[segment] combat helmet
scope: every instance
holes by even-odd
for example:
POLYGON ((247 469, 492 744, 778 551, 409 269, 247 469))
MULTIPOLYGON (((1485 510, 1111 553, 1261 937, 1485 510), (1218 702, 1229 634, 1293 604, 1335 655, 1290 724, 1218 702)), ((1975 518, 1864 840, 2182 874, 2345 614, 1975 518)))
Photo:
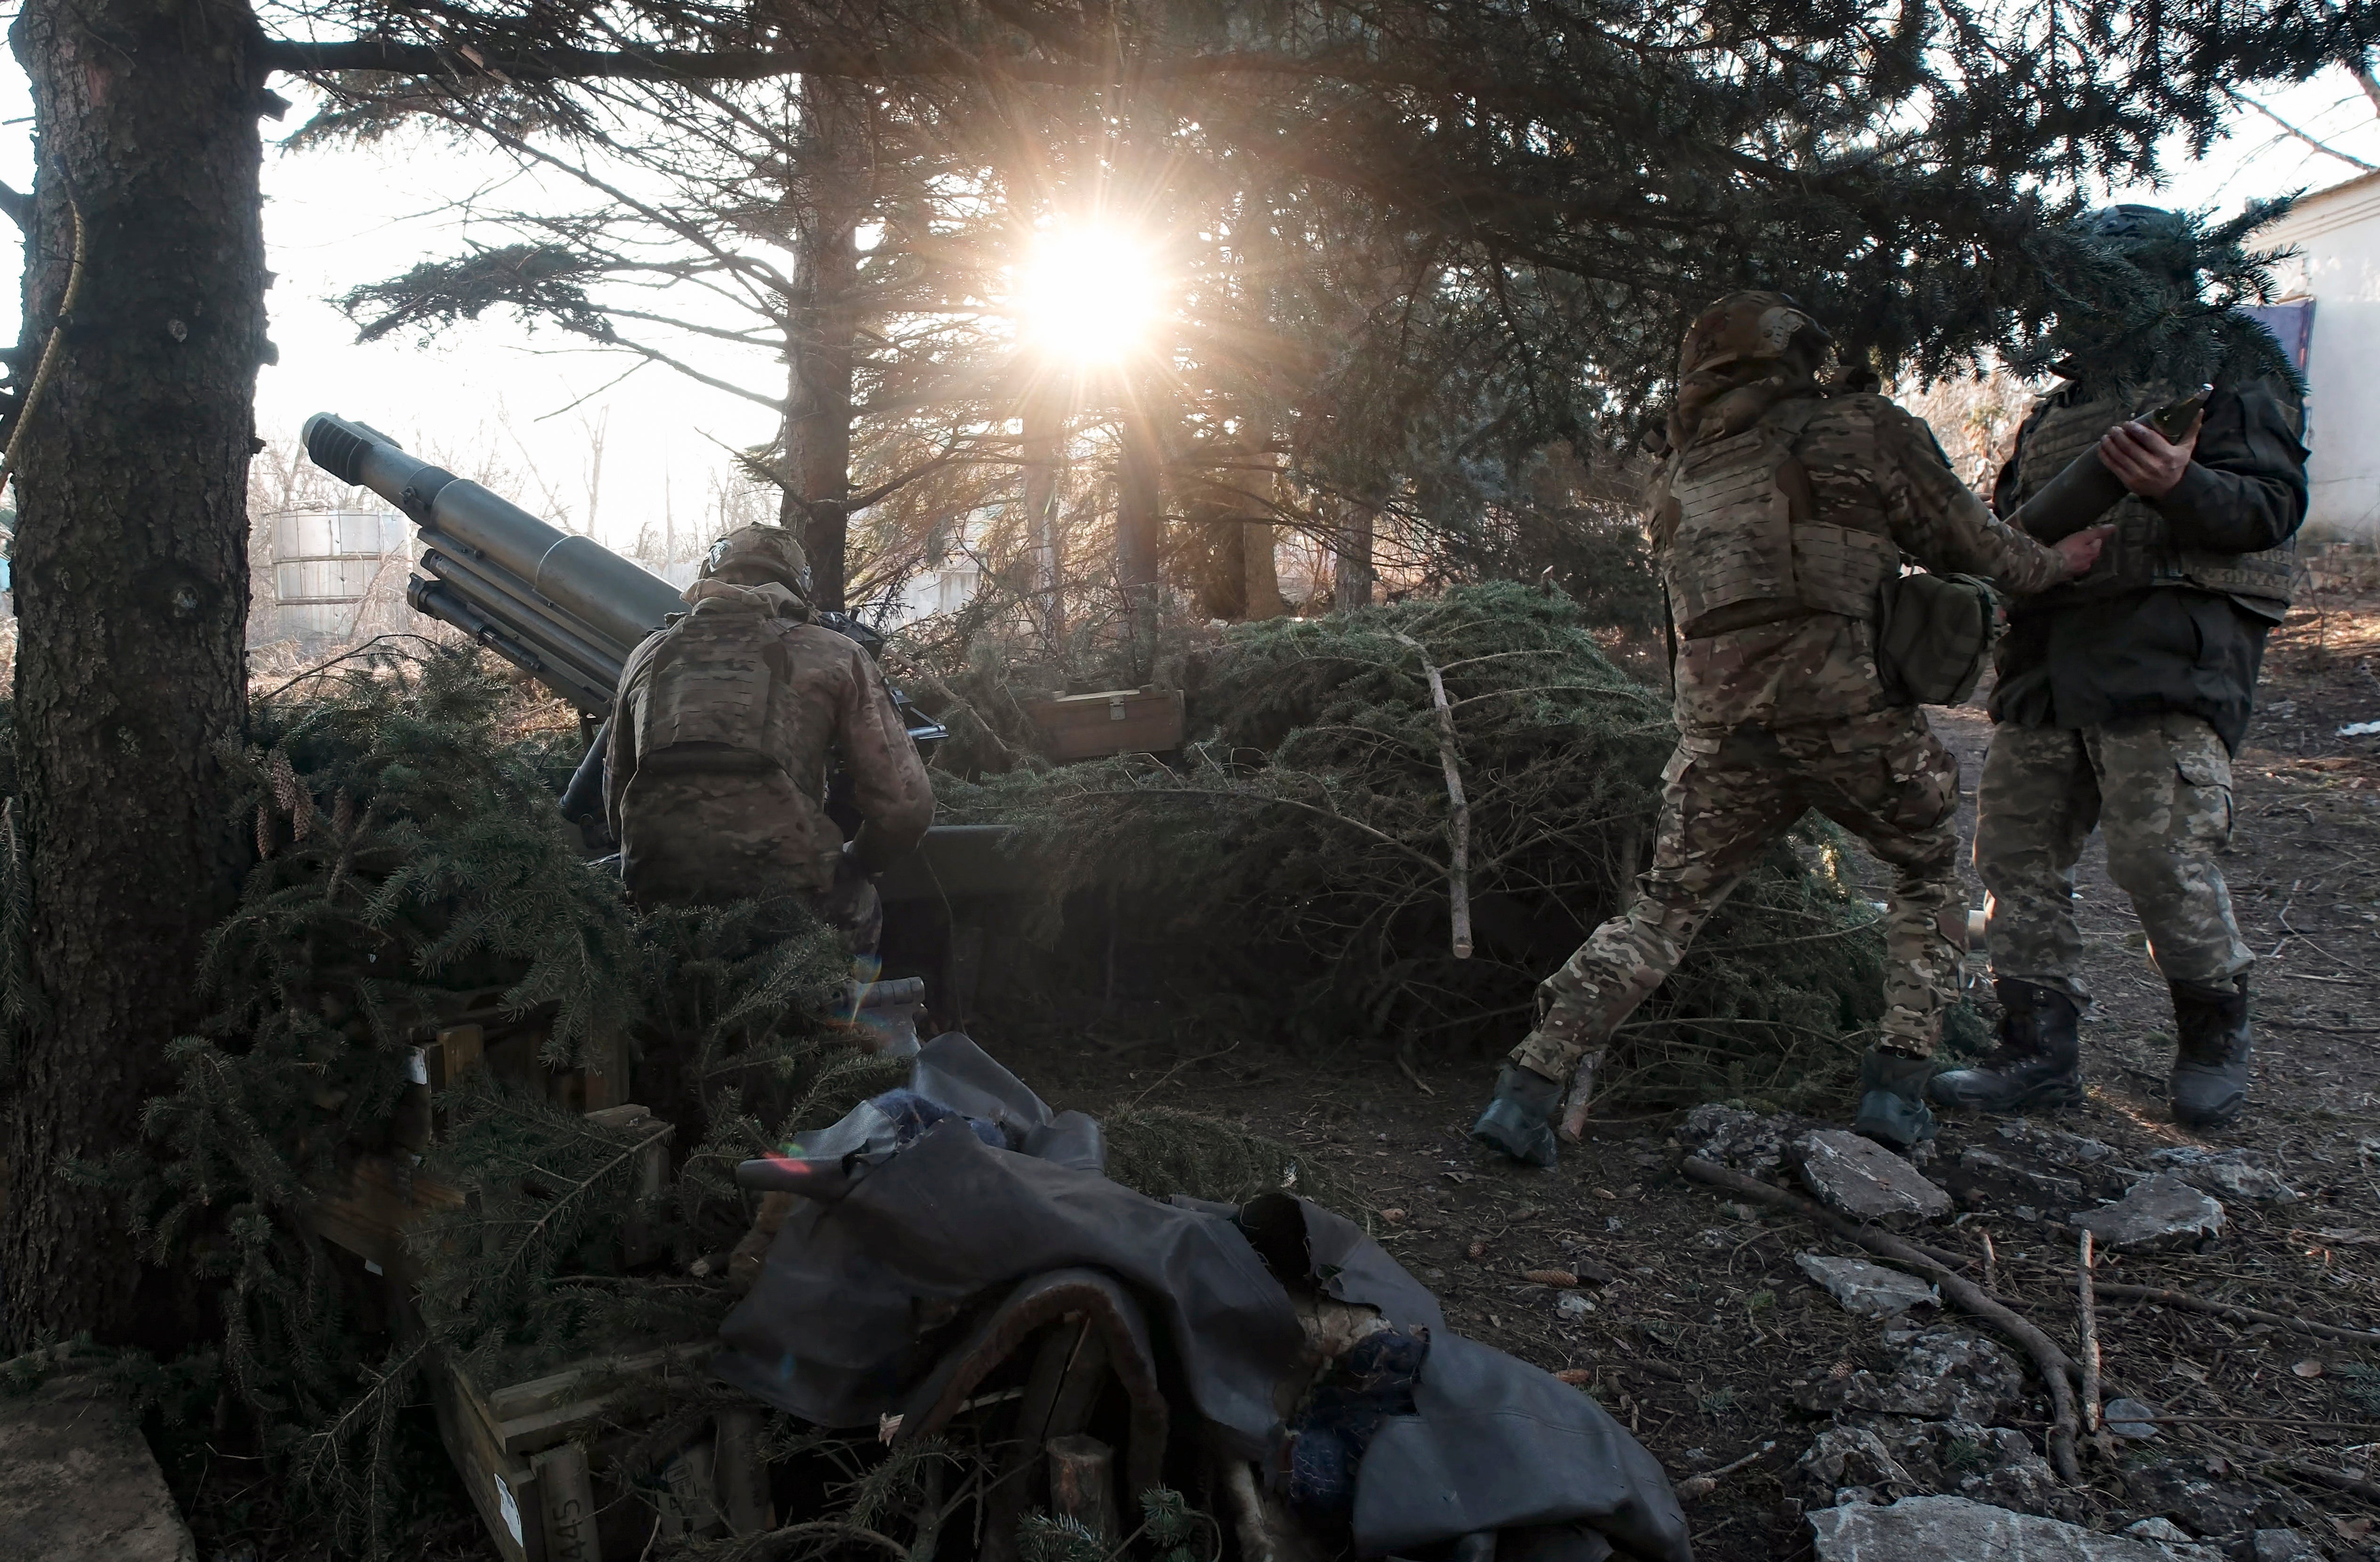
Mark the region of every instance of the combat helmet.
POLYGON ((1814 319, 1787 295, 1764 291, 1742 291, 1722 297, 1697 315, 1684 334, 1678 365, 1681 382, 1696 374, 1725 373, 1728 379, 1742 378, 1742 369, 1753 364, 1777 362, 1805 372, 1816 366, 1833 339, 1814 319))
POLYGON ((797 537, 785 527, 757 523, 740 527, 718 539, 708 551, 699 572, 702 578, 716 578, 732 585, 755 586, 772 581, 783 585, 807 600, 810 590, 810 573, 805 551, 797 537))
POLYGON ((2120 203, 2090 211, 2075 221, 2073 229, 2115 249, 2135 269, 2194 296, 2201 261, 2198 241, 2189 219, 2170 210, 2139 203, 2120 203))

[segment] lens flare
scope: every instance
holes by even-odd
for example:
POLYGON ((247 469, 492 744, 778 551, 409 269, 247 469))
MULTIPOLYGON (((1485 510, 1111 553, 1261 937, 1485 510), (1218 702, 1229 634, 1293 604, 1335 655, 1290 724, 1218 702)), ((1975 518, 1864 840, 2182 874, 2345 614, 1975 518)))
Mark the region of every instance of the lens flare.
POLYGON ((1160 309, 1157 260, 1148 248, 1111 229, 1059 229, 1041 235, 1016 277, 1013 306, 1024 341, 1049 354, 1080 362, 1112 362, 1143 346, 1160 309))

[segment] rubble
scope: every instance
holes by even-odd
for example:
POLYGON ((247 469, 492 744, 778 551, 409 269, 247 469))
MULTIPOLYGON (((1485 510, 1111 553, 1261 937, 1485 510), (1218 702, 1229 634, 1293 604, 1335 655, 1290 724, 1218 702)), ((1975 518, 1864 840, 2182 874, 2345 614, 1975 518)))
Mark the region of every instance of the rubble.
POLYGON ((2051 1467, 2022 1433, 2010 1428, 1966 1429, 1954 1423, 1945 1429, 1958 1446, 1952 1451, 1981 1461, 1983 1466, 1959 1477, 1956 1494, 1970 1499, 2046 1518, 2072 1520, 2082 1517, 2082 1505, 2076 1495, 2058 1480, 2051 1467))
POLYGON ((1803 1252, 1795 1255, 1796 1265, 1850 1312, 1870 1317, 1893 1316, 1918 1305, 1939 1305, 1937 1288, 1912 1276, 1864 1261, 1803 1252))
POLYGON ((2250 1562, 2322 1562, 2323 1553, 2302 1535, 2291 1529, 2259 1529, 2252 1535, 2249 1555, 2250 1562))
POLYGON ((2226 1221, 2223 1205, 2174 1176, 2161 1173, 2141 1180, 2120 1200, 2074 1217, 2074 1226, 2091 1231, 2104 1248, 2134 1252, 2188 1246, 2221 1229, 2226 1221))
POLYGON ((2008 1145, 2058 1165, 2075 1168, 2097 1166, 2113 1161, 2116 1151, 2101 1141, 2040 1126, 2022 1118, 2000 1122, 1997 1130, 1998 1137, 2008 1145))
POLYGON ((2196 1146, 2174 1146, 2155 1151, 2149 1158, 2204 1193, 2250 1201, 2286 1204, 2297 1202, 2301 1196, 2274 1171, 2268 1156, 2242 1146, 2215 1153, 2196 1146))
POLYGON ((1962 1328, 1944 1326, 1925 1329, 1888 1331, 1884 1342, 1903 1351, 1899 1366, 1888 1378, 1864 1370, 1853 1374, 1840 1386, 1844 1408, 1879 1414, 1991 1425, 2022 1399, 2022 1373, 2017 1362, 1998 1345, 1962 1328))
POLYGON ((1714 1104, 1706 1104, 1694 1108, 1677 1131, 1677 1138, 1687 1152, 1751 1176, 1778 1172, 1782 1163, 1784 1138, 1790 1128, 1785 1120, 1714 1104))
POLYGON ((2221 1554, 2208 1547, 2156 1542, 2095 1532, 2062 1520, 2015 1512, 1955 1495, 1908 1496, 1885 1507, 1853 1503, 1808 1514, 1817 1562, 1907 1562, 1912 1558, 1956 1558, 1960 1562, 2222 1562, 2221 1554))
POLYGON ((1948 1194, 1915 1171, 1905 1160, 1874 1142, 1846 1131, 1827 1129, 1806 1133, 1791 1144, 1792 1161, 1804 1184, 1827 1205, 1854 1219, 1901 1228, 1950 1215, 1953 1206, 1948 1194))
POLYGON ((2200 1537, 2234 1536, 2257 1528, 2257 1520, 2281 1517, 2283 1509, 2268 1508, 2268 1494, 2244 1481, 2233 1479, 2233 1467, 2217 1456, 2190 1454, 2130 1472, 2125 1483, 2133 1508, 2169 1518, 2200 1537))
POLYGON ((1795 1466, 1792 1483, 1807 1495, 1807 1500, 1831 1505, 1857 1501, 1876 1502, 1924 1492, 1926 1486, 1892 1455, 1874 1428, 1849 1423, 1829 1428, 1820 1434, 1795 1466))
POLYGON ((0 1398, 0 1556, 60 1558, 105 1557, 112 1562, 195 1562, 197 1550, 135 1418, 90 1379, 72 1377, 54 1380, 32 1396, 0 1398))
POLYGON ((1993 1151, 1970 1147, 1945 1171, 1942 1181, 1961 1207, 1999 1212, 2028 1209, 2061 1219, 2090 1203, 2091 1195, 2081 1180, 2028 1167, 1993 1151))

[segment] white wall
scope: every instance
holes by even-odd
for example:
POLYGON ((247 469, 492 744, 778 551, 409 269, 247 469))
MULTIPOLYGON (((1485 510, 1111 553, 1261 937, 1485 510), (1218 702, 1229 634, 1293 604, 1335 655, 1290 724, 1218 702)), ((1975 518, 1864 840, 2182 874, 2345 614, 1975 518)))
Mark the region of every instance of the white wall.
POLYGON ((2277 268, 2284 297, 2314 300, 2308 359, 2311 503, 2305 529, 2308 538, 2380 541, 2380 175, 2370 175, 2309 196, 2289 216, 2257 235, 2258 246, 2294 247, 2304 253, 2277 268))

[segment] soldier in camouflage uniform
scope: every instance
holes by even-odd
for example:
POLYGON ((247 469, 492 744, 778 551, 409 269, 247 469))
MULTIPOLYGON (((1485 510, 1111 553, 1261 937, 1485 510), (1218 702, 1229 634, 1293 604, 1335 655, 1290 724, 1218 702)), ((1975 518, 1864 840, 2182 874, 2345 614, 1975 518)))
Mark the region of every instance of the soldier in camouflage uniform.
POLYGON ((624 881, 642 904, 714 904, 742 899, 802 898, 872 951, 881 912, 870 878, 911 852, 930 824, 934 800, 922 764, 872 660, 853 640, 811 621, 805 558, 795 536, 778 527, 747 526, 715 543, 699 577, 685 595, 690 609, 639 644, 624 667, 607 759, 606 812, 622 848, 624 881), (848 843, 824 809, 830 757, 840 754, 863 825, 848 843))
MULTIPOLYGON (((2248 975, 2254 959, 2240 937, 2216 856, 2231 831, 2230 760, 2249 724, 2265 638, 2289 605, 2294 564, 2292 540, 2308 502, 2298 392, 2266 362, 2220 368, 2200 427, 2177 445, 2131 415, 2178 399, 2195 388, 2176 379, 2120 384, 2094 374, 2086 349, 2062 368, 2070 377, 2031 413, 1995 489, 1995 505, 2007 516, 2071 461, 2093 451, 2131 492, 2109 512, 2115 533, 2090 575, 2011 606, 1990 711, 1996 724, 1979 790, 1975 864, 1988 893, 1989 943, 2002 1017, 1998 1047, 1976 1068, 1939 1075, 1932 1091, 1940 1103, 2006 1112, 2082 1100, 2078 1019, 2086 1003, 2072 902, 2075 865, 2094 827, 2106 832, 2110 877, 2131 896, 2175 1007, 2178 1045, 2169 1087, 2175 1120, 2194 1128, 2227 1124, 2244 1109, 2249 1074, 2248 975)), ((2131 257, 2146 286, 2194 302, 2198 285, 2185 223, 2154 207, 2121 206, 2093 214, 2091 230, 2131 257)))
POLYGON ((1966 933, 1956 868, 1957 766, 1917 708, 1888 690, 1874 655, 1878 593, 1908 555, 1935 570, 1991 575, 2018 589, 2040 589, 2089 565, 2099 534, 2084 534, 2055 551, 2001 526, 1958 479, 1925 425, 1879 394, 1826 394, 1814 378, 1829 337, 1782 295, 1743 292, 1707 309, 1685 333, 1669 457, 1651 491, 1648 523, 1680 638, 1673 670, 1679 744, 1667 767, 1657 848, 1633 900, 1539 987, 1537 1025, 1513 1051, 1473 1135, 1518 1159, 1550 1166, 1555 1151, 1549 1119, 1573 1072, 1598 1060, 1615 1028, 1669 975, 1698 927, 1760 854, 1813 807, 1857 835, 1894 869, 1883 1041, 1865 1059, 1859 1130, 1902 1148, 1932 1132, 1923 1089, 1966 933))

